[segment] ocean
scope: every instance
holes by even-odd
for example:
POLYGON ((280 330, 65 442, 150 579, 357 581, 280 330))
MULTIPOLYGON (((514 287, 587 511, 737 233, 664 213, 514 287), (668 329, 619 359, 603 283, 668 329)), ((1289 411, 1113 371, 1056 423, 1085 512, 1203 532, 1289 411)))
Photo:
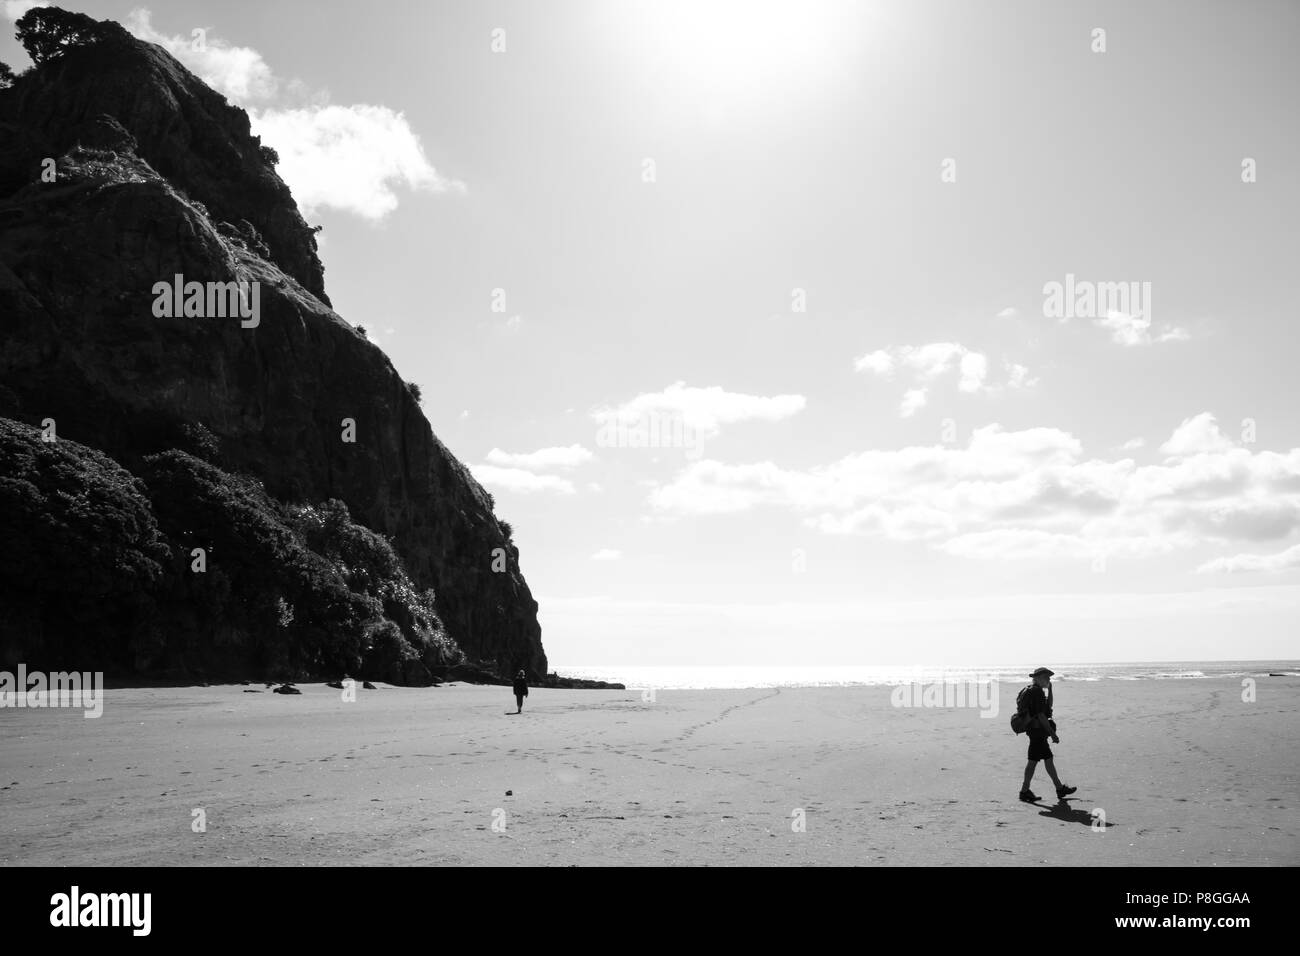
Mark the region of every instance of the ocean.
MULTIPOLYGON (((975 681, 1026 682, 1039 663, 1009 665, 965 666, 729 666, 620 666, 616 665, 552 666, 561 676, 622 683, 631 688, 684 689, 731 689, 785 687, 837 687, 947 681, 958 683, 975 681)), ((1052 664, 1055 681, 1148 680, 1266 677, 1272 672, 1300 676, 1300 660, 1282 661, 1227 661, 1131 662, 1052 664)))

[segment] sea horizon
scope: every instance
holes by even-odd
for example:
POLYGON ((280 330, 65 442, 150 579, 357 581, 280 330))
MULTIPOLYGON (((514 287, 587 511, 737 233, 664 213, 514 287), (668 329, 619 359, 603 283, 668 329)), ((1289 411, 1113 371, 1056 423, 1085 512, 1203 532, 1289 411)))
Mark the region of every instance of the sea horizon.
MULTIPOLYGON (((836 687, 888 685, 912 682, 1024 681, 1040 663, 972 665, 666 665, 554 665, 551 669, 562 677, 622 683, 631 688, 698 690, 786 687, 836 687)), ((1095 662, 1054 664, 1055 681, 1150 680, 1266 677, 1271 673, 1300 674, 1300 660, 1095 662)))

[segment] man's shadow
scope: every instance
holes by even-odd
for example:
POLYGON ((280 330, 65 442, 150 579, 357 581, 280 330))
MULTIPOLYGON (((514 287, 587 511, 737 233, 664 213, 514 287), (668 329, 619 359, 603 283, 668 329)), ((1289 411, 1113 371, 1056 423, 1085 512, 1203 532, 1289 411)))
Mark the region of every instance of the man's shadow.
POLYGON ((1094 817, 1093 812, 1072 808, 1067 798, 1060 798, 1056 804, 1039 812, 1040 816, 1052 818, 1066 822, 1071 822, 1102 829, 1113 827, 1115 824, 1105 821, 1104 816, 1099 819, 1094 817))

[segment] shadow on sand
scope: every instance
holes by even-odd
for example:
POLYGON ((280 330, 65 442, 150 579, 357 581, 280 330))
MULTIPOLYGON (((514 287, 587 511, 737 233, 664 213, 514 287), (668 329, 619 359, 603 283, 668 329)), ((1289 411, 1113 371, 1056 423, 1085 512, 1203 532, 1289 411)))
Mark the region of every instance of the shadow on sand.
POLYGON ((1102 819, 1094 821, 1092 812, 1071 807, 1068 799, 1059 799, 1056 804, 1047 809, 1040 811, 1039 816, 1051 818, 1065 822, 1071 822, 1093 827, 1095 823, 1099 828, 1106 829, 1116 825, 1102 819))

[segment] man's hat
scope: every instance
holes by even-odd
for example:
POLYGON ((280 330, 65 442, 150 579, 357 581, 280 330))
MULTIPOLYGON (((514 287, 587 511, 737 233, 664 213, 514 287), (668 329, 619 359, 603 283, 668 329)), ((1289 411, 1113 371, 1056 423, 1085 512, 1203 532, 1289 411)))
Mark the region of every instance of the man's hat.
POLYGON ((1054 672, 1045 667, 1041 667, 1032 672, 1031 677, 1035 678, 1041 675, 1054 676, 1054 672))

